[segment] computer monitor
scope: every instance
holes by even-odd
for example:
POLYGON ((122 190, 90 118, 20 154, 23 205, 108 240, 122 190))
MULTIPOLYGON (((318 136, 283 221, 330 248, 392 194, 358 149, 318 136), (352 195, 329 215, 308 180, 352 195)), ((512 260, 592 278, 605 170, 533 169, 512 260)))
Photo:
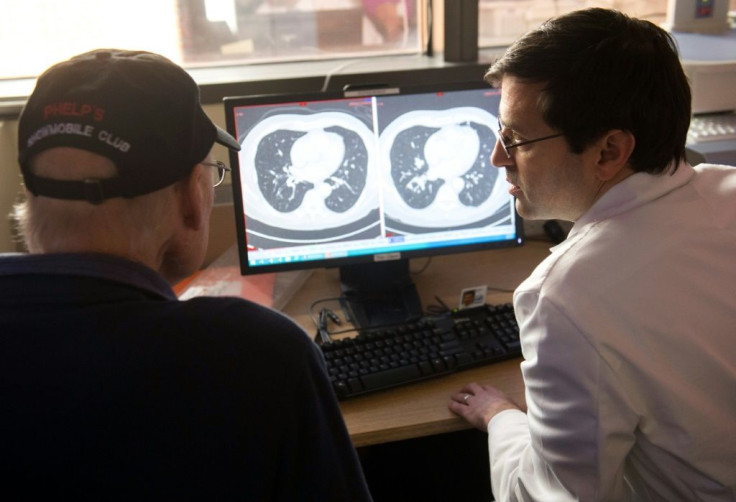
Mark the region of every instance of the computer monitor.
POLYGON ((304 94, 233 97, 225 99, 227 128, 242 145, 240 153, 231 152, 232 180, 241 272, 245 275, 321 267, 339 267, 345 309, 353 322, 364 328, 405 321, 422 315, 422 308, 409 272, 409 259, 413 258, 522 245, 522 227, 503 171, 490 164, 498 127, 497 112, 501 93, 482 82, 304 94))

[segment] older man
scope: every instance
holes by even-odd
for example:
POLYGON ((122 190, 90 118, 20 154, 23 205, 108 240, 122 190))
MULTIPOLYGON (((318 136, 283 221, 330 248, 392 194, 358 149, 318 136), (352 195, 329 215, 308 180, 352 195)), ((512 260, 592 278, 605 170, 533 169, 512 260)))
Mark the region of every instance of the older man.
POLYGON ((249 500, 371 500, 317 348, 301 329, 281 314, 238 298, 199 298, 179 302, 169 286, 195 271, 203 261, 215 186, 228 168, 210 155, 215 142, 237 150, 240 144, 209 120, 200 106, 198 87, 186 72, 160 55, 101 49, 58 64, 41 76, 19 120, 19 158, 28 198, 16 211, 30 253, 0 257, 0 453, 5 490, 30 498, 52 495, 68 499, 249 500))

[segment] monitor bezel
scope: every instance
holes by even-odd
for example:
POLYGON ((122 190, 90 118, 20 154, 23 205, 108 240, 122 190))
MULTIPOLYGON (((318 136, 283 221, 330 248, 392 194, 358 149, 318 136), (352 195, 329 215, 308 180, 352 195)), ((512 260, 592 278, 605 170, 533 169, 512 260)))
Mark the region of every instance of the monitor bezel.
MULTIPOLYGON (((508 239, 478 243, 396 252, 394 256, 372 254, 316 260, 261 265, 254 267, 250 266, 248 258, 246 223, 240 174, 239 152, 229 151, 232 191, 240 272, 243 276, 322 268, 334 268, 358 264, 379 263, 386 260, 402 260, 473 252, 485 250, 519 247, 524 244, 523 222, 515 207, 513 209, 514 214, 515 240, 508 239)), ((465 81, 395 86, 387 85, 373 85, 365 87, 350 87, 340 91, 279 93, 227 97, 223 99, 227 131, 241 141, 236 135, 235 109, 242 106, 283 104, 363 97, 436 93, 470 90, 495 90, 486 83, 481 80, 471 82, 465 81)))

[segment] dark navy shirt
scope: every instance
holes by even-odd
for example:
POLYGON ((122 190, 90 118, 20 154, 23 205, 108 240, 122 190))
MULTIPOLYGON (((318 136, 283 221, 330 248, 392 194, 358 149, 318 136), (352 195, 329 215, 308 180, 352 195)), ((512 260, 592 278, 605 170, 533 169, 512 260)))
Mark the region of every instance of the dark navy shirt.
POLYGON ((25 498, 54 494, 73 499, 281 500, 348 501, 371 500, 318 349, 301 328, 279 313, 239 298, 197 298, 179 302, 169 285, 155 272, 143 265, 104 255, 88 254, 0 255, 0 473, 6 493, 23 493, 25 498))

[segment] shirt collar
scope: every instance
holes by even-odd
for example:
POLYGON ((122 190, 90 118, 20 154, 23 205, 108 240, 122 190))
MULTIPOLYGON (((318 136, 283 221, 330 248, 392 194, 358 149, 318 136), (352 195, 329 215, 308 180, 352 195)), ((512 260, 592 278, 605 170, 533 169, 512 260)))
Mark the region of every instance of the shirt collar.
POLYGON ((673 173, 655 175, 642 172, 635 173, 617 184, 609 190, 585 213, 576 221, 570 232, 571 236, 581 231, 591 224, 608 219, 646 204, 665 195, 670 192, 688 183, 695 174, 694 168, 685 162, 678 164, 677 170, 673 173))
POLYGON ((128 285, 168 300, 176 300, 177 298, 171 286, 156 272, 143 264, 110 255, 91 253, 59 253, 57 254, 8 254, 0 255, 0 277, 18 275, 39 275, 80 276, 108 280, 128 285))

